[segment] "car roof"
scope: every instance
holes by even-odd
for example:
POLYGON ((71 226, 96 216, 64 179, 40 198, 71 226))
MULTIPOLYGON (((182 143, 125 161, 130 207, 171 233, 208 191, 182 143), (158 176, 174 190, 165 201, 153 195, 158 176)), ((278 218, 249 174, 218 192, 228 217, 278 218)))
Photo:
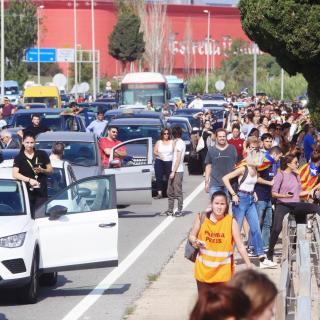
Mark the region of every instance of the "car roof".
POLYGON ((40 133, 35 140, 40 141, 59 141, 63 142, 64 141, 85 142, 95 142, 95 138, 93 133, 83 132, 63 131, 55 131, 53 132, 52 131, 48 132, 40 133))
POLYGON ((195 109, 192 108, 188 109, 177 109, 174 113, 174 115, 183 114, 189 114, 191 115, 195 113, 200 112, 203 110, 201 109, 195 109))
POLYGON ((116 125, 114 126, 121 125, 161 125, 162 123, 162 121, 158 118, 114 118, 108 123, 108 127, 111 125, 116 125))
POLYGON ((170 122, 172 121, 177 122, 188 122, 189 124, 189 120, 187 118, 183 117, 177 117, 173 116, 166 119, 168 120, 165 121, 170 122))
POLYGON ((60 108, 33 108, 31 109, 20 109, 15 112, 15 114, 33 114, 37 113, 41 115, 44 113, 48 113, 57 114, 61 113, 64 110, 60 108))

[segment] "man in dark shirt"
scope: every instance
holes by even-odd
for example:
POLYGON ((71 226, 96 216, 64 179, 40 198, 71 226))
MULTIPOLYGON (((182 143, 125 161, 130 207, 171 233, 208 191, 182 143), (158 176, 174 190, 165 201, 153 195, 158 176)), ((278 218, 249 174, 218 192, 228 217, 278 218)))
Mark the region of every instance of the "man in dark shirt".
POLYGON ((4 119, 6 119, 10 117, 14 112, 16 107, 11 104, 9 99, 7 98, 9 97, 4 97, 4 104, 2 108, 2 115, 4 119))
POLYGON ((36 208, 46 201, 48 196, 47 183, 47 175, 52 173, 52 168, 49 157, 45 151, 41 150, 37 150, 34 148, 35 142, 35 138, 30 132, 26 132, 23 138, 22 144, 24 148, 20 152, 14 159, 13 170, 13 177, 26 183, 28 187, 28 192, 31 210, 33 214, 36 208))
POLYGON ((270 231, 272 223, 272 202, 271 204, 272 195, 271 193, 273 184, 273 180, 277 170, 277 165, 282 155, 282 151, 279 146, 274 146, 265 155, 270 162, 270 166, 262 171, 259 171, 259 177, 254 190, 257 195, 258 200, 256 203, 256 207, 262 230, 262 238, 264 250, 267 250, 269 245, 270 231))
POLYGON ((32 114, 31 118, 32 124, 32 125, 22 130, 20 130, 16 133, 22 138, 23 137, 25 132, 29 132, 33 134, 33 135, 35 138, 38 134, 49 131, 51 130, 47 127, 40 124, 40 115, 36 114, 32 114))

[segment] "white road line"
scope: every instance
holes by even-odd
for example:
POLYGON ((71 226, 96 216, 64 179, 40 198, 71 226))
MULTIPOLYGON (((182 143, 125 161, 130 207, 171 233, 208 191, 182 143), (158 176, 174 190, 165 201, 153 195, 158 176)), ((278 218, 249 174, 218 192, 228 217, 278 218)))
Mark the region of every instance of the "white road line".
MULTIPOLYGON (((126 272, 129 268, 164 230, 177 218, 170 216, 164 220, 143 240, 139 244, 119 265, 119 266, 106 276, 103 280, 68 313, 62 320, 74 320, 78 319, 100 298, 106 290, 110 288, 117 279, 126 272)), ((204 188, 204 181, 184 200, 184 210, 204 188)))

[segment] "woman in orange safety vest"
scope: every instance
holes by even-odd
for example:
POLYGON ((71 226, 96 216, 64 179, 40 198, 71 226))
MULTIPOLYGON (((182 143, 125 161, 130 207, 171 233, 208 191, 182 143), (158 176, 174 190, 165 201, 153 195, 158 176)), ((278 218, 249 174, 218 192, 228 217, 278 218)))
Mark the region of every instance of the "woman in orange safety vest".
POLYGON ((247 267, 251 267, 251 263, 247 254, 246 249, 241 239, 240 230, 238 224, 228 212, 228 205, 227 198, 224 192, 218 191, 213 194, 211 200, 212 211, 206 213, 204 217, 199 214, 195 221, 189 236, 189 240, 194 247, 199 248, 199 252, 195 262, 195 277, 197 282, 198 292, 221 283, 228 282, 231 278, 233 274, 234 264, 234 242, 247 267))

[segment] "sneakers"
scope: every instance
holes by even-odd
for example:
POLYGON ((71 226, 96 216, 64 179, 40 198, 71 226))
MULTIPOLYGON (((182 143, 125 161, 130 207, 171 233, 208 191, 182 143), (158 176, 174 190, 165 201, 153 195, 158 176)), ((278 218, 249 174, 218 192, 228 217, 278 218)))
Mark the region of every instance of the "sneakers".
POLYGON ((161 194, 157 194, 154 198, 153 196, 153 199, 162 199, 163 198, 161 194))
POLYGON ((181 217, 183 215, 182 211, 178 210, 174 213, 175 218, 176 217, 181 217))
POLYGON ((258 257, 258 255, 256 255, 252 249, 248 248, 247 251, 248 256, 251 257, 258 257))
POLYGON ((163 216, 167 216, 174 215, 172 211, 168 210, 167 210, 163 212, 159 212, 161 213, 158 215, 163 216))
POLYGON ((270 260, 266 259, 265 259, 261 262, 260 263, 260 268, 262 269, 271 268, 275 268, 277 267, 277 263, 274 262, 270 260))

